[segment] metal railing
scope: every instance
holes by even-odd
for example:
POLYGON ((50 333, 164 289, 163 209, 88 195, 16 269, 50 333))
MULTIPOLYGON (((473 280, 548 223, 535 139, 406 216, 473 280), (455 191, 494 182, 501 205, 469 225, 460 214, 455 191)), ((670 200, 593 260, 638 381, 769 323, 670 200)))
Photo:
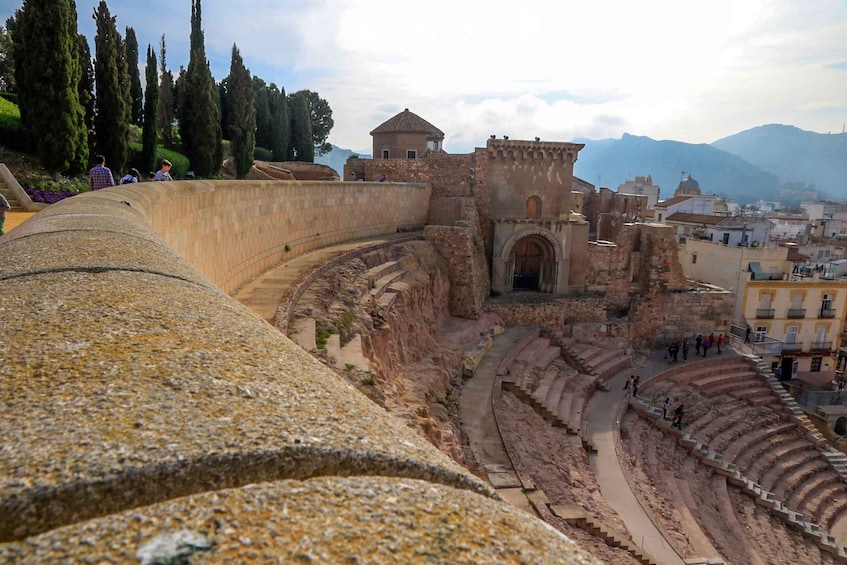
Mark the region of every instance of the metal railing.
POLYGON ((821 309, 819 313, 819 318, 834 318, 836 317, 836 313, 834 309, 821 309))
POLYGON ((756 318, 760 319, 775 318, 775 309, 760 309, 762 308, 756 310, 756 318))
POLYGON ((802 308, 792 308, 787 310, 787 318, 805 318, 806 314, 806 309, 802 308))
POLYGON ((823 351, 832 351, 833 341, 825 341, 821 342, 819 341, 817 342, 812 342, 809 347, 809 350, 818 352, 823 351))
POLYGON ((803 342, 795 342, 793 343, 783 343, 782 348, 782 353, 795 353, 803 351, 803 342))

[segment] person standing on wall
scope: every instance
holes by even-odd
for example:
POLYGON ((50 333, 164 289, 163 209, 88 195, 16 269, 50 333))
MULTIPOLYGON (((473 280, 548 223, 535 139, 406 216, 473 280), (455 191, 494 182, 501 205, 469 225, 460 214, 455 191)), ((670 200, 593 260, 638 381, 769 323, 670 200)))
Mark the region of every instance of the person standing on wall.
POLYGON ((134 168, 130 168, 126 175, 121 178, 119 183, 120 185, 132 183, 138 183, 139 181, 140 174, 138 170, 134 168))
POLYGON ((88 182, 90 191, 99 190, 110 186, 114 186, 114 178, 110 169, 105 166, 105 157, 102 155, 95 155, 95 166, 90 169, 88 182))
POLYGON ((153 180, 158 181, 172 181, 173 179, 170 172, 172 165, 170 161, 165 158, 162 162, 160 170, 156 172, 153 180))

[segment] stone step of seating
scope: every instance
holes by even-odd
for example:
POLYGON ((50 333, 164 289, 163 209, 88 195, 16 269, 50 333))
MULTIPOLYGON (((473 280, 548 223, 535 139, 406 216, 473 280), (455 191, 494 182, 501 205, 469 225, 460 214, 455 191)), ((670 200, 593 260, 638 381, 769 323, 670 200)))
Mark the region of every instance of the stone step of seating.
POLYGON ((378 281, 387 275, 400 270, 400 261, 387 261, 371 268, 366 271, 364 277, 367 280, 369 289, 375 288, 378 281))
POLYGON ((551 370, 545 370, 545 372, 541 374, 536 387, 531 394, 532 398, 541 405, 544 406, 544 401, 545 401, 549 390, 557 379, 558 371, 556 367, 552 367, 551 370))
POLYGON ((550 342, 549 338, 539 336, 522 349, 516 358, 516 361, 520 361, 525 363, 528 365, 534 365, 539 354, 545 349, 550 346, 550 342))
POLYGON ((594 371, 600 378, 604 380, 613 376, 625 369, 631 366, 631 359, 625 355, 623 351, 619 351, 616 355, 610 357, 603 363, 594 367, 594 371))
POLYGON ((558 406, 565 387, 569 381, 569 377, 565 369, 560 369, 557 373, 556 378, 548 390, 546 395, 541 404, 552 413, 558 414, 558 406))
POLYGON ((756 373, 752 371, 749 366, 728 369, 723 369, 718 373, 702 377, 693 380, 688 383, 700 389, 726 382, 730 382, 750 376, 756 376, 756 373))
POLYGON ((761 457, 767 452, 786 442, 790 442, 798 439, 798 433, 793 426, 788 429, 777 433, 768 435, 764 440, 754 443, 748 444, 745 450, 729 461, 735 464, 741 471, 745 472, 761 457))
POLYGON ((382 277, 375 282, 373 287, 369 290, 367 294, 361 301, 365 303, 372 301, 378 301, 388 290, 390 285, 391 285, 400 279, 406 274, 406 270, 395 270, 397 271, 392 271, 382 277))
POLYGON ((799 509, 804 506, 805 501, 810 500, 816 492, 830 484, 841 481, 837 474, 830 472, 822 472, 810 477, 794 489, 785 504, 790 508, 799 509))
POLYGON ((393 305, 397 297, 397 293, 389 292, 385 292, 379 297, 378 302, 379 306, 386 310, 390 309, 393 305))
POLYGON ((786 477, 791 477, 793 472, 798 469, 803 468, 821 468, 814 463, 822 463, 819 453, 814 449, 809 446, 802 449, 798 449, 792 452, 784 452, 777 455, 777 461, 769 469, 765 469, 760 481, 763 488, 773 491, 776 495, 776 488, 778 484, 784 481, 786 477), (808 464, 812 465, 805 467, 808 464))
POLYGON ((535 365, 541 369, 545 369, 555 361, 561 358, 561 348, 554 345, 549 345, 539 353, 536 359, 535 365))
POLYGON ((818 490, 814 492, 804 501, 804 506, 800 508, 811 517, 811 521, 818 524, 822 524, 822 518, 829 505, 835 500, 841 499, 842 500, 847 499, 847 486, 842 481, 838 480, 827 484, 818 490))
POLYGON ((801 437, 777 445, 760 454, 749 466, 745 472, 747 477, 758 482, 760 481, 765 472, 775 465, 781 465, 780 457, 791 455, 793 453, 811 448, 811 444, 801 437))
POLYGON ((728 357, 717 358, 705 360, 690 360, 689 363, 679 365, 668 371, 665 375, 679 384, 687 384, 697 379, 715 375, 720 375, 732 371, 739 370, 749 370, 750 366, 746 362, 735 357, 728 356, 728 357))
POLYGON ((540 333, 540 328, 530 328, 525 335, 518 340, 509 350, 503 358, 497 368, 497 375, 500 376, 504 383, 514 383, 519 374, 513 372, 512 369, 515 363, 517 357, 529 343, 533 342, 537 338, 540 333))
POLYGON ((722 394, 728 394, 732 391, 737 390, 742 390, 750 388, 765 388, 764 384, 755 376, 747 376, 736 380, 724 381, 699 388, 700 392, 706 396, 716 396, 722 394))
POLYGON ((827 470, 828 466, 820 457, 816 457, 799 465, 783 476, 773 485, 773 491, 776 497, 780 500, 786 500, 791 494, 796 485, 801 484, 814 475, 827 470))
POLYGON ((842 485, 842 490, 823 502, 818 509, 818 519, 823 528, 828 531, 833 531, 836 524, 839 520, 839 518, 844 516, 847 511, 847 493, 842 485))

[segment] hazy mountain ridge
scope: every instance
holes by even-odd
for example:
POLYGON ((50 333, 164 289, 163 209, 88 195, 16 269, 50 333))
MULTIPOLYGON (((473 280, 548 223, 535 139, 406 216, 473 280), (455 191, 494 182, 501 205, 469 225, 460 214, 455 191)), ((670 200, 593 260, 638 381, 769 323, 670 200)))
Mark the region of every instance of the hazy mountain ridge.
POLYGON ((702 191, 736 199, 740 202, 752 202, 759 199, 776 199, 781 183, 777 176, 752 165, 739 157, 706 144, 692 144, 669 140, 657 141, 648 137, 625 134, 620 140, 578 140, 586 146, 580 153, 574 169, 575 175, 596 185, 615 189, 621 184, 638 176, 652 175, 653 183, 661 186, 661 199, 671 198, 682 177, 690 173, 699 183, 702 191))
POLYGON ((771 124, 750 129, 715 141, 712 146, 739 156, 751 164, 776 175, 784 181, 791 183, 809 183, 818 190, 837 198, 844 198, 847 194, 847 133, 833 134, 823 134, 802 130, 793 126, 777 124, 771 124))

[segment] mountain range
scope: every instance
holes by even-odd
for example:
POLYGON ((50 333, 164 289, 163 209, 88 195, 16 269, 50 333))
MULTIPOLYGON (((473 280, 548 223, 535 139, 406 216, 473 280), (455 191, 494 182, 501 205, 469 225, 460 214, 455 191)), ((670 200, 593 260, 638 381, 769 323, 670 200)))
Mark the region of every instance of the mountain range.
MULTIPOLYGON (((689 174, 698 181, 704 194, 713 194, 732 199, 741 204, 750 204, 758 200, 777 201, 784 206, 797 206, 802 200, 847 199, 847 133, 833 134, 818 134, 787 125, 772 124, 749 129, 708 144, 692 144, 669 140, 655 140, 648 137, 625 134, 619 139, 577 139, 573 141, 585 144, 575 165, 574 174, 598 187, 606 187, 616 190, 619 185, 638 176, 652 176, 653 183, 661 186, 661 199, 671 198, 681 180, 689 174)), ((355 152, 333 146, 333 151, 315 159, 343 173, 344 161, 355 152)))

